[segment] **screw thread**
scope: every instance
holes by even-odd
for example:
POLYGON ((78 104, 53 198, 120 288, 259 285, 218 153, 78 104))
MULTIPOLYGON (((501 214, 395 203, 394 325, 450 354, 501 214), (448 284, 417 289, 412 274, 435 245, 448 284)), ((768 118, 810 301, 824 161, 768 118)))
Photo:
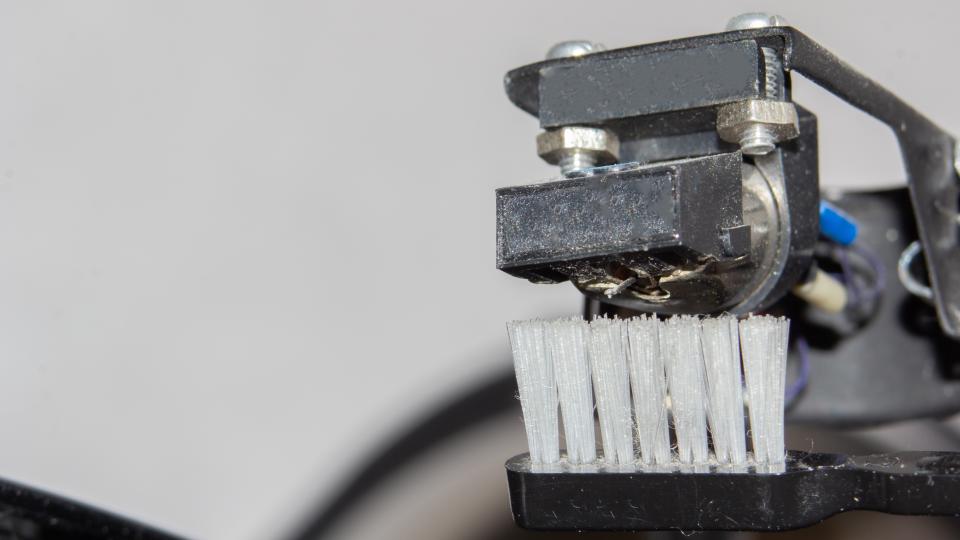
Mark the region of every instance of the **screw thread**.
POLYGON ((776 138, 768 126, 756 124, 745 128, 741 134, 740 139, 741 150, 743 154, 752 156, 768 154, 775 149, 776 138))
POLYGON ((558 164, 561 170, 561 173, 565 175, 571 172, 578 170, 591 168, 596 165, 596 160, 594 156, 586 152, 580 151, 572 151, 561 159, 558 164))
POLYGON ((781 62, 775 50, 769 47, 761 47, 764 58, 765 92, 765 98, 773 100, 784 100, 784 75, 781 62))

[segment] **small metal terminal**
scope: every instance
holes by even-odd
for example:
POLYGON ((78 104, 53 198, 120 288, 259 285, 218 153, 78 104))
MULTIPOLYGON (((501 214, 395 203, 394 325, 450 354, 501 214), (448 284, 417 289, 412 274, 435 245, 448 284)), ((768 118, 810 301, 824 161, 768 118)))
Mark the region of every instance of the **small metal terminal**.
POLYGON ((772 151, 777 143, 796 138, 799 134, 798 114, 795 105, 791 102, 762 99, 751 99, 722 106, 717 110, 717 131, 720 138, 726 141, 739 143, 744 154, 751 155, 764 155, 772 151))
POLYGON ((567 126, 558 128, 550 129, 540 133, 537 138, 537 154, 548 163, 560 166, 562 173, 566 174, 578 170, 590 168, 598 164, 607 164, 614 163, 618 160, 619 150, 619 141, 616 135, 609 131, 601 128, 581 126, 567 126))
POLYGON ((635 275, 622 281, 617 285, 609 288, 604 291, 604 295, 609 298, 611 298, 621 293, 628 288, 638 281, 638 279, 635 275))
MULTIPOLYGON (((736 134, 727 139, 722 133, 720 137, 731 142, 738 142, 744 154, 751 155, 764 155, 774 150, 777 143, 787 139, 778 138, 777 127, 769 125, 761 120, 752 122, 745 126, 740 126, 736 134)), ((764 100, 782 102, 785 97, 785 80, 782 63, 776 50, 769 47, 762 47, 761 51, 764 58, 764 100)), ((733 18, 727 23, 726 30, 730 31, 782 26, 788 24, 782 16, 764 13, 746 13, 733 18)), ((718 132, 721 126, 718 117, 718 132)))
POLYGON ((601 44, 585 40, 570 40, 557 43, 549 49, 546 55, 546 59, 550 60, 562 58, 578 57, 588 54, 605 50, 605 47, 601 44))

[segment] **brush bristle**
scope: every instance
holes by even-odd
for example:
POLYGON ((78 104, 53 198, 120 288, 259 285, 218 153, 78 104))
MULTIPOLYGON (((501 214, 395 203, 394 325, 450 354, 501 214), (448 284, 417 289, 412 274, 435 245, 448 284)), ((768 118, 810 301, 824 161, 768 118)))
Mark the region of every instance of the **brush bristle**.
POLYGON ((701 338, 707 385, 708 413, 712 441, 717 461, 722 464, 741 465, 747 463, 740 355, 740 344, 737 320, 731 316, 720 318, 708 318, 701 321, 701 338))
POLYGON ((693 316, 679 316, 663 320, 646 316, 626 320, 603 318, 593 320, 515 321, 508 325, 531 460, 535 465, 561 462, 559 426, 562 411, 565 448, 563 460, 570 465, 601 463, 611 466, 661 467, 679 465, 681 470, 703 471, 705 466, 735 467, 737 471, 749 464, 757 466, 757 470, 774 471, 784 463, 784 393, 789 323, 788 319, 756 315, 740 321, 731 316, 701 319, 693 316), (753 452, 748 456, 744 415, 745 401, 749 403, 750 438, 753 452), (598 455, 593 412, 596 403, 603 452, 598 455), (670 450, 670 418, 676 442, 675 453, 670 450))
POLYGON ((665 372, 659 336, 660 323, 656 318, 645 316, 628 320, 627 325, 630 361, 630 376, 641 463, 648 465, 665 465, 671 463, 665 372))
POLYGON ((623 321, 618 319, 595 319, 590 326, 590 355, 593 378, 603 449, 603 459, 608 464, 627 464, 633 462, 633 442, 632 417, 630 407, 630 391, 626 357, 627 346, 623 328, 623 321))
POLYGON ((709 457, 706 418, 706 396, 703 378, 703 359, 699 336, 699 325, 696 318, 687 316, 668 318, 660 328, 660 338, 663 349, 677 445, 677 452, 680 463, 685 464, 707 463, 709 457))
POLYGON ((740 323, 740 333, 744 372, 749 402, 749 414, 754 455, 759 463, 781 464, 785 459, 783 409, 789 320, 770 317, 750 317, 740 323))
POLYGON ((591 383, 591 372, 587 345, 589 337, 587 326, 577 319, 565 319, 546 323, 546 332, 545 337, 548 349, 554 365, 566 444, 566 454, 569 462, 575 464, 592 463, 596 458, 596 452, 593 391, 591 383))
POLYGON ((559 461, 558 397, 553 365, 547 349, 544 329, 546 324, 541 321, 516 321, 507 324, 509 333, 528 443, 531 462, 536 463, 554 463, 559 461))

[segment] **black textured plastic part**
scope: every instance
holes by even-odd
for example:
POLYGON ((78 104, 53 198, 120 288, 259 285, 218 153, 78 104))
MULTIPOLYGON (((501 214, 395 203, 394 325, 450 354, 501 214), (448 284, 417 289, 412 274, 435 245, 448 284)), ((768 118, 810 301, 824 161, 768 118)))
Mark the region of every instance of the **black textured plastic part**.
POLYGON ((539 117, 542 127, 550 127, 587 123, 707 107, 759 97, 760 86, 758 48, 755 42, 748 40, 634 56, 609 58, 591 62, 558 62, 541 71, 539 98, 540 102, 539 117))
POLYGON ((506 464, 513 515, 517 524, 524 528, 546 530, 630 531, 653 530, 730 530, 775 531, 799 528, 815 524, 837 513, 854 510, 872 510, 895 514, 960 516, 960 454, 945 452, 909 452, 857 457, 839 455, 790 452, 785 473, 673 472, 533 472, 526 454, 514 457, 506 464))
POLYGON ((497 267, 515 275, 530 278, 554 274, 554 266, 573 261, 618 254, 670 248, 684 248, 705 256, 724 258, 721 229, 742 225, 741 178, 741 156, 739 151, 644 167, 610 168, 595 170, 589 176, 548 183, 497 189, 497 267))

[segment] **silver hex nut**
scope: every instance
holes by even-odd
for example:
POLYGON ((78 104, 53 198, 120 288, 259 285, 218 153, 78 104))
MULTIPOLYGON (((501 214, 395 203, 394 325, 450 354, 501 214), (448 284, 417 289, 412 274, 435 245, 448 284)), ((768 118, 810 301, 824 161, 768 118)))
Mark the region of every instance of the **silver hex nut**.
POLYGON ((548 163, 556 165, 572 154, 587 154, 597 163, 607 164, 617 162, 619 154, 619 140, 615 134, 603 128, 580 126, 566 126, 543 131, 537 137, 537 154, 548 163))
POLYGON ((749 99, 743 101, 727 104, 717 108, 717 133, 723 141, 738 143, 744 138, 745 134, 760 127, 773 138, 777 143, 796 138, 799 134, 798 114, 795 106, 792 102, 760 99, 749 99))

